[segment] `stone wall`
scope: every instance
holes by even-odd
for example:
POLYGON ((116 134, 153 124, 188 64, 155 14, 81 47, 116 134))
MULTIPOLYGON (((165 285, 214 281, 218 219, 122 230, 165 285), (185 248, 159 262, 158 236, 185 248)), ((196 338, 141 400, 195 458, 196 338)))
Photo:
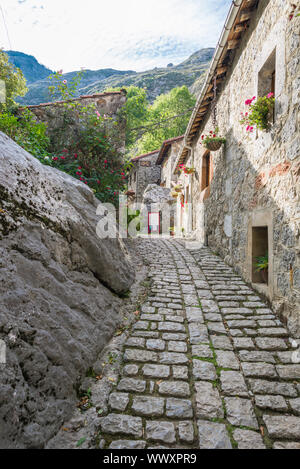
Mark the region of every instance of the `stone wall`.
POLYGON ((162 164, 162 169, 161 182, 166 186, 164 187, 170 188, 172 187, 172 183, 173 181, 176 185, 177 177, 173 172, 174 165, 179 151, 182 143, 182 140, 178 141, 176 141, 170 145, 170 148, 168 149, 168 153, 165 159, 162 164))
POLYGON ((300 161, 299 114, 300 92, 299 48, 300 44, 299 27, 300 18, 289 21, 289 3, 284 0, 274 0, 270 2, 263 0, 251 21, 249 30, 245 33, 232 65, 223 84, 218 103, 218 122, 221 135, 227 138, 226 146, 213 154, 213 179, 209 188, 202 190, 202 167, 205 150, 201 144, 201 135, 213 129, 210 117, 199 130, 188 165, 194 164, 197 171, 193 183, 193 228, 199 240, 208 243, 212 250, 218 253, 248 281, 254 280, 252 254, 258 246, 253 246, 256 228, 268 227, 269 271, 269 286, 254 281, 255 288, 267 296, 295 334, 300 334, 299 290, 300 286, 299 205, 300 161), (250 135, 240 123, 240 113, 245 111, 245 100, 259 94, 259 72, 275 50, 276 55, 275 108, 275 121, 270 132, 258 131, 250 135))
MULTIPOLYGON (((52 103, 46 103, 37 105, 27 106, 27 109, 34 113, 38 120, 47 124, 48 134, 51 139, 51 149, 60 151, 63 143, 66 147, 68 142, 72 142, 76 139, 80 123, 75 109, 74 118, 65 125, 65 105, 68 103, 79 103, 83 106, 93 105, 98 112, 103 116, 108 116, 118 123, 118 150, 125 153, 125 141, 126 121, 124 116, 120 111, 126 103, 126 90, 118 92, 110 92, 84 96, 68 101, 63 101, 52 103), (61 142, 60 136, 63 128, 63 142, 61 142)), ((110 130, 109 124, 106 125, 108 134, 110 130)))
POLYGON ((148 185, 155 184, 160 184, 161 172, 160 166, 157 166, 156 163, 159 151, 155 152, 152 152, 146 155, 143 155, 132 160, 133 165, 132 169, 129 174, 129 182, 128 184, 129 190, 134 192, 135 194, 134 202, 138 203, 142 203, 144 193, 148 185))

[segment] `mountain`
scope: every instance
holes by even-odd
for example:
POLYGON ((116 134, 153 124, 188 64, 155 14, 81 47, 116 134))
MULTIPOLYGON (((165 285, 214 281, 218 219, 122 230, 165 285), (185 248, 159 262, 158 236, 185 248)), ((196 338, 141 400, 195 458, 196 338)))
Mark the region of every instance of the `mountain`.
MULTIPOLYGON (((189 87, 194 94, 197 94, 203 82, 205 75, 214 52, 214 48, 208 48, 199 50, 193 54, 185 61, 177 65, 170 64, 164 68, 156 68, 145 72, 121 71, 110 69, 99 70, 97 71, 86 70, 83 76, 78 89, 78 95, 92 94, 102 92, 108 88, 126 87, 131 85, 146 88, 149 101, 153 102, 157 96, 168 92, 176 87, 185 85, 189 87)), ((51 101, 48 90, 50 83, 49 78, 45 78, 28 84, 29 92, 23 97, 18 99, 19 103, 25 105, 42 103, 51 101)), ((77 72, 73 72, 63 75, 64 79, 71 80, 77 72)), ((23 70, 22 66, 19 67, 23 70)))
POLYGON ((43 65, 39 64, 35 57, 16 51, 5 51, 9 58, 9 60, 12 64, 21 69, 26 79, 28 84, 34 83, 38 80, 41 80, 46 78, 54 72, 43 65))

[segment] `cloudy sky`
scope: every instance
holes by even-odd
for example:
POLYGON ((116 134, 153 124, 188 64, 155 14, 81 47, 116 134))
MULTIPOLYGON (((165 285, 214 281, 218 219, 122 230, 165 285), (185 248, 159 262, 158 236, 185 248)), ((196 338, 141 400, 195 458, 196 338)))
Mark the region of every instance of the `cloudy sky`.
POLYGON ((62 69, 66 72, 79 69, 82 67, 91 69, 110 68, 141 71, 161 66, 166 66, 169 62, 178 63, 200 48, 215 47, 232 0, 0 0, 6 21, 10 43, 9 41, 0 10, 0 47, 21 51, 33 55, 43 64, 54 70, 62 69))

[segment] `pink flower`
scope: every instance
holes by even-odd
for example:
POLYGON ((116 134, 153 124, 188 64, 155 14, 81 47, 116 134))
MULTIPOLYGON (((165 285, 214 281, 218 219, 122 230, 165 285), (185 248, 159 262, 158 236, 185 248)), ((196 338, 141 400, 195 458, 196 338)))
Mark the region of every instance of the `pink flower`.
POLYGON ((74 158, 77 159, 78 158, 78 154, 74 154, 74 158))
POLYGON ((61 156, 61 159, 63 160, 67 159, 63 156, 61 156))
POLYGON ((67 80, 65 80, 64 79, 63 84, 67 84, 67 80))
POLYGON ((99 120, 100 117, 100 114, 97 110, 96 113, 97 116, 99 120))
POLYGON ((245 105, 248 106, 252 104, 252 100, 249 99, 245 101, 245 105))
POLYGON ((273 94, 272 92, 268 94, 267 97, 268 98, 273 98, 274 96, 274 92, 273 94))
POLYGON ((82 174, 82 172, 78 171, 80 172, 76 172, 76 175, 81 176, 82 174))

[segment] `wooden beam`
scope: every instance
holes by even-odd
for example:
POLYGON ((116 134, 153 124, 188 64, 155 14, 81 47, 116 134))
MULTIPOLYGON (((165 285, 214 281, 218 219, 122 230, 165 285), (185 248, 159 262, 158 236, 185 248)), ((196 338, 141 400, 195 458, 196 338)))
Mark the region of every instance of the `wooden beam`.
POLYGON ((234 33, 238 33, 242 32, 246 30, 247 26, 245 23, 241 23, 237 24, 234 28, 234 33))
POLYGON ((201 107, 198 111, 198 113, 207 113, 205 112, 209 109, 206 107, 201 107))
POLYGON ((207 93, 205 96, 206 98, 210 98, 214 97, 214 93, 212 91, 211 93, 207 93))
POLYGON ((248 9, 249 10, 243 10, 240 15, 240 22, 244 22, 249 20, 250 19, 252 15, 252 11, 248 9))
POLYGON ((217 68, 217 76, 224 74, 226 71, 227 73, 227 66, 221 66, 217 68))
POLYGON ((240 42, 239 39, 232 39, 234 40, 230 40, 228 43, 227 49, 230 50, 237 49, 239 45, 240 42))

